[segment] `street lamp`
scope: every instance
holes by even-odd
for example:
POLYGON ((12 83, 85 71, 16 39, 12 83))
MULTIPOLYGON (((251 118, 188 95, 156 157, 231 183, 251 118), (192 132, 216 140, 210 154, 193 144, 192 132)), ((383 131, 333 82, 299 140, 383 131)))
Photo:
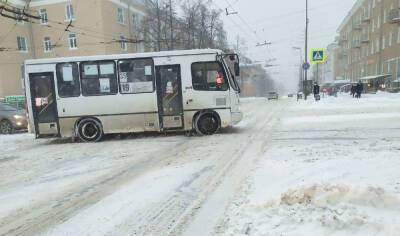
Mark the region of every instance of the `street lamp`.
MULTIPOLYGON (((309 23, 308 12, 308 0, 306 0, 306 21, 305 38, 305 63, 309 62, 308 61, 308 27, 309 23)), ((307 90, 306 92, 307 80, 308 72, 306 69, 304 73, 305 76, 303 84, 304 96, 305 100, 307 100, 307 90)))

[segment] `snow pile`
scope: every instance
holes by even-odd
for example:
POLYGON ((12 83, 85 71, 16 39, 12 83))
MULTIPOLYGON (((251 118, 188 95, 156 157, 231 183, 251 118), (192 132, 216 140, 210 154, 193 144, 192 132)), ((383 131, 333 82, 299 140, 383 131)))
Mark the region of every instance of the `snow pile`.
POLYGON ((362 100, 353 99, 346 95, 336 98, 327 98, 318 103, 311 100, 294 103, 290 108, 287 116, 281 120, 280 125, 272 135, 273 139, 259 159, 254 170, 242 186, 234 201, 226 211, 225 216, 215 228, 216 234, 221 235, 363 235, 400 235, 400 173, 397 169, 400 165, 400 95, 380 93, 376 95, 366 95, 362 100))
POLYGON ((251 205, 236 212, 235 219, 245 219, 247 221, 229 222, 230 225, 235 225, 238 227, 232 227, 223 235, 238 235, 242 234, 255 235, 263 235, 266 233, 269 235, 308 235, 312 233, 315 235, 367 235, 375 234, 382 235, 397 235, 400 230, 400 199, 393 195, 386 193, 382 188, 374 187, 359 187, 344 185, 328 185, 316 185, 289 190, 276 199, 270 201, 262 205, 251 205))

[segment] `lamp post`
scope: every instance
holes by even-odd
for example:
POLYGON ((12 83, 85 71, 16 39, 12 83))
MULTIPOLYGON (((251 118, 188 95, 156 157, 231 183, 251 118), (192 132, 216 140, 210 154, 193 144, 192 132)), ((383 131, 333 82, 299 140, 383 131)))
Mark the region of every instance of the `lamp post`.
MULTIPOLYGON (((306 21, 305 38, 305 62, 308 62, 308 27, 309 23, 308 12, 308 0, 306 0, 306 21)), ((307 89, 307 82, 308 72, 309 71, 305 70, 305 76, 303 84, 303 91, 305 100, 307 100, 307 92, 306 87, 307 89)))

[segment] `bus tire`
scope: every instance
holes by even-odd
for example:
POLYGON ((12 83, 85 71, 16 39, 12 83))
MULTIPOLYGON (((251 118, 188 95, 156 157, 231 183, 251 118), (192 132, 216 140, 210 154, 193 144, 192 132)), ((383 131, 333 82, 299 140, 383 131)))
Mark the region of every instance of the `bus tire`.
POLYGON ((220 128, 220 123, 218 115, 213 112, 206 112, 198 114, 195 118, 194 125, 194 127, 197 133, 198 134, 202 136, 207 135, 212 135, 216 133, 220 128))
POLYGON ((97 119, 91 118, 85 118, 83 119, 77 123, 76 132, 76 133, 81 141, 86 142, 97 142, 101 140, 103 138, 104 134, 103 129, 101 124, 97 119))

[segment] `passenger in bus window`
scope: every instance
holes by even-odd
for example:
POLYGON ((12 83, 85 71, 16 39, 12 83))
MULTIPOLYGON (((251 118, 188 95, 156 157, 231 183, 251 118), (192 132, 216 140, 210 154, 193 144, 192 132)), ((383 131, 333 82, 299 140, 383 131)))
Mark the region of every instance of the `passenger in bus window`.
POLYGON ((216 77, 216 87, 219 91, 221 89, 224 83, 224 80, 222 72, 218 71, 216 77))

